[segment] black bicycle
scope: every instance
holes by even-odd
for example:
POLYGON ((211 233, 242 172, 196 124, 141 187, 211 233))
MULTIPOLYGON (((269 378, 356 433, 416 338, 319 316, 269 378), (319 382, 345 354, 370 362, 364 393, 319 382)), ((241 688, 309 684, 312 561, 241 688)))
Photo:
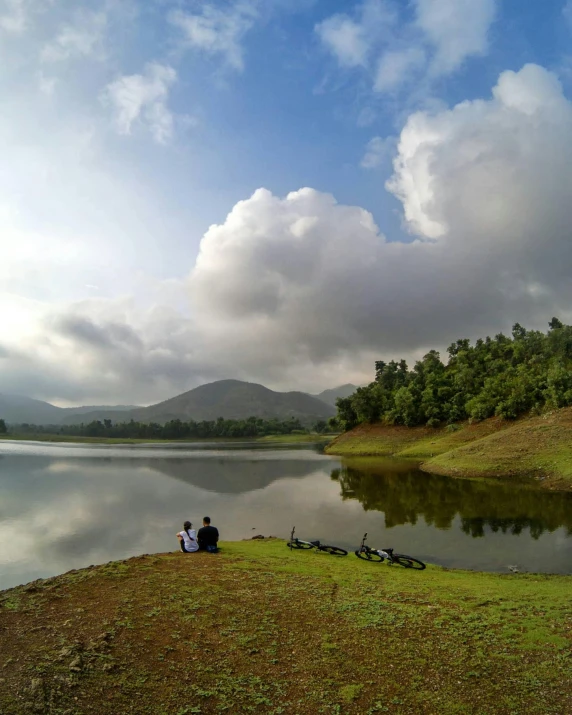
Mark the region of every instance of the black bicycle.
POLYGON ((370 547, 365 543, 367 538, 367 533, 365 533, 359 549, 355 551, 355 555, 359 558, 367 561, 376 562, 382 562, 386 559, 389 566, 396 564, 408 568, 419 570, 423 570, 427 567, 423 562, 407 555, 394 553, 394 550, 390 548, 382 549, 374 549, 370 547))
POLYGON ((304 541, 294 536, 295 527, 293 527, 289 541, 287 544, 288 548, 293 549, 315 549, 318 551, 322 551, 332 555, 345 556, 349 553, 340 547, 322 544, 319 540, 315 541, 304 541))

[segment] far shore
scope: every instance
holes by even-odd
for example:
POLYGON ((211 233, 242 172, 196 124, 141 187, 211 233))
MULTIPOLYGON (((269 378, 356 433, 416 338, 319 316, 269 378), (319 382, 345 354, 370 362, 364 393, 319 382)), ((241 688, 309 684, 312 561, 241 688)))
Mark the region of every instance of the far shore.
POLYGON ((326 434, 294 434, 270 435, 254 437, 224 437, 186 438, 177 440, 167 439, 110 438, 102 437, 74 436, 69 435, 36 433, 26 434, 9 434, 0 434, 0 441, 29 441, 53 443, 106 444, 127 445, 134 444, 152 444, 156 445, 169 444, 201 443, 205 442, 212 443, 277 443, 291 444, 304 443, 327 443, 338 435, 326 434))

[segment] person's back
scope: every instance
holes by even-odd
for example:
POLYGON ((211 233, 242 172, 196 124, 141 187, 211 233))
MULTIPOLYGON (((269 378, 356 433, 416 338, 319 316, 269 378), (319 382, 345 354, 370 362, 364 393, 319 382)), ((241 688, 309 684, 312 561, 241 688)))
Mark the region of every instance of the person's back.
POLYGON ((177 538, 179 539, 181 551, 185 553, 192 553, 199 550, 199 546, 195 529, 192 529, 192 525, 190 521, 186 521, 183 526, 183 530, 177 534, 177 538))
POLYGON ((199 549, 214 552, 219 548, 217 546, 219 538, 219 534, 218 529, 210 524, 210 517, 204 517, 203 522, 203 526, 198 533, 198 537, 199 549))

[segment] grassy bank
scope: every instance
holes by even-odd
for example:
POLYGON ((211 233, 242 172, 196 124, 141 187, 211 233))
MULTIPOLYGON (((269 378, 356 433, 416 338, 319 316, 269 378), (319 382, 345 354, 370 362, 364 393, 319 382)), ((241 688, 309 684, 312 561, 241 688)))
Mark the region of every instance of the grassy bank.
POLYGON ((273 442, 289 444, 304 443, 326 443, 332 439, 331 435, 308 434, 286 435, 270 435, 262 437, 242 438, 187 438, 179 440, 167 440, 139 439, 94 437, 61 435, 39 434, 10 434, 0 435, 0 440, 35 441, 58 443, 101 444, 158 444, 205 442, 259 442, 266 443, 273 442))
POLYGON ((191 713, 383 713, 456 715, 462 713, 543 714, 572 712, 572 614, 570 577, 471 573, 430 567, 422 573, 361 562, 352 555, 339 559, 323 554, 288 551, 281 540, 226 543, 220 555, 175 553, 145 556, 79 571, 0 593, 0 636, 1 640, 0 707, 1 713, 149 713, 155 715, 185 715, 191 713))
POLYGON ((421 461, 422 470, 437 474, 464 477, 489 477, 506 478, 522 476, 534 476, 544 488, 572 489, 572 408, 565 408, 541 417, 526 418, 513 422, 493 418, 473 425, 465 424, 454 430, 447 428, 434 429, 422 427, 411 428, 376 425, 363 425, 336 438, 326 449, 326 453, 344 456, 372 455, 411 458, 421 461))

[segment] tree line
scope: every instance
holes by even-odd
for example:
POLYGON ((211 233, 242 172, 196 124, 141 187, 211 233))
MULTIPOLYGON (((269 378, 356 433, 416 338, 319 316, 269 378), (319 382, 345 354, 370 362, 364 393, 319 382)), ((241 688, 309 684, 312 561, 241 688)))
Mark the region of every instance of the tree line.
MULTIPOLYGON (((234 438, 289 434, 306 434, 310 430, 306 430, 298 418, 291 418, 286 420, 272 419, 266 420, 255 417, 240 420, 219 418, 211 421, 183 421, 179 419, 171 420, 163 424, 153 422, 145 423, 132 420, 115 424, 111 419, 97 420, 76 425, 36 425, 27 423, 11 426, 12 431, 21 434, 54 434, 85 437, 90 437, 171 440, 194 438, 234 438)), ((320 421, 312 426, 312 431, 321 433, 327 429, 326 422, 320 421)))
POLYGON ((572 405, 572 328, 553 317, 546 332, 525 329, 516 322, 510 337, 501 333, 492 338, 478 339, 473 346, 467 338, 460 339, 448 346, 448 363, 441 362, 439 351, 431 350, 410 369, 405 360, 375 363, 375 380, 346 398, 338 398, 336 404, 338 412, 335 421, 341 429, 350 429, 362 423, 382 422, 387 424, 411 426, 424 425, 434 427, 466 420, 478 421, 494 416, 512 420, 525 413, 538 414, 547 409, 554 409, 572 405))

